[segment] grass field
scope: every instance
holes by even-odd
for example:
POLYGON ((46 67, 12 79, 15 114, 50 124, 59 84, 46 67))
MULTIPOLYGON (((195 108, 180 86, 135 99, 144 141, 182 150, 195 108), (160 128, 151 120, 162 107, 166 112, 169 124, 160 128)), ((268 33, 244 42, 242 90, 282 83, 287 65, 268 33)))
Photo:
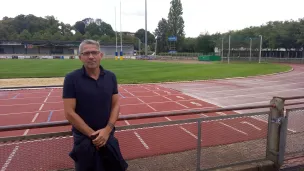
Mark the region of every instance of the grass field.
MULTIPOLYGON (((131 60, 117 61, 110 59, 104 59, 101 63, 104 68, 113 71, 117 76, 119 83, 136 83, 157 82, 174 81, 195 80, 199 80, 220 78, 233 77, 250 76, 263 74, 267 74, 284 71, 291 69, 290 66, 284 65, 265 63, 260 64, 256 63, 238 63, 224 64, 220 63, 206 64, 188 64, 176 63, 154 62, 138 60, 131 60)), ((0 78, 28 78, 33 77, 37 78, 46 77, 62 77, 69 72, 82 66, 81 60, 33 60, 28 59, 26 60, 0 60, 0 78)))

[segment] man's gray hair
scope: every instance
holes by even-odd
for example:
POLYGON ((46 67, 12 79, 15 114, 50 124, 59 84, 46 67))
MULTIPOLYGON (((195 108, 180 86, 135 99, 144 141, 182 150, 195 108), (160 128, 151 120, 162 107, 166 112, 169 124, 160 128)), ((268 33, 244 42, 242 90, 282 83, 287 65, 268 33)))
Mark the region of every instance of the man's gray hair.
POLYGON ((85 39, 87 40, 83 40, 79 46, 79 53, 82 53, 82 49, 84 45, 88 44, 92 44, 97 46, 98 50, 100 50, 100 45, 98 41, 93 40, 89 39, 85 39))

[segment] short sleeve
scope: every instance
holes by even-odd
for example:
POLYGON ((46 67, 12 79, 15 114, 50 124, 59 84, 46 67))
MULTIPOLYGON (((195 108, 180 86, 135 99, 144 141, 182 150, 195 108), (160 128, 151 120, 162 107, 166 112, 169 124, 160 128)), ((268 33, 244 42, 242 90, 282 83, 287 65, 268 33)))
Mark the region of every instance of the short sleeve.
POLYGON ((64 81, 63 85, 63 89, 62 98, 76 98, 75 88, 73 79, 71 75, 66 75, 64 81))
POLYGON ((118 94, 118 86, 117 79, 115 74, 113 74, 113 85, 114 83, 113 88, 113 93, 111 94, 118 94))

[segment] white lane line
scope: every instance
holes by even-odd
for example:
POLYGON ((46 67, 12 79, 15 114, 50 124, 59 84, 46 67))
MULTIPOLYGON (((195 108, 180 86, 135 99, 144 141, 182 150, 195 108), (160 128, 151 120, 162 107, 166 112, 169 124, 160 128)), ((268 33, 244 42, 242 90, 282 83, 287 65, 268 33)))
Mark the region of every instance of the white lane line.
MULTIPOLYGON (((185 128, 181 126, 179 126, 181 129, 196 139, 198 139, 196 135, 195 135, 185 128)), ((170 118, 166 117, 165 117, 168 121, 172 121, 170 118)))
POLYGON ((190 135, 196 139, 198 139, 198 137, 183 127, 181 125, 180 128, 190 135))
POLYGON ((215 113, 223 116, 227 115, 225 113, 221 112, 217 112, 215 113))
POLYGON ((125 91, 135 97, 135 95, 130 92, 124 88, 123 88, 125 91))
POLYGON ((170 118, 166 117, 165 117, 168 121, 172 121, 170 118))
MULTIPOLYGON (((136 136, 146 149, 150 149, 149 148, 148 146, 138 133, 135 131, 134 132, 134 133, 136 136)), ((130 125, 130 123, 126 120, 124 120, 127 125, 130 125)))
POLYGON ((173 100, 165 96, 161 96, 168 100, 172 101, 173 100))
POLYGON ((175 102, 175 103, 186 108, 190 108, 176 101, 175 102))
POLYGON ((231 126, 226 124, 222 122, 219 122, 219 123, 228 127, 232 129, 245 135, 249 135, 248 134, 231 126))
POLYGON ((260 131, 261 131, 261 128, 258 127, 246 121, 240 122, 243 124, 247 124, 251 126, 260 131))
POLYGON ((184 99, 184 98, 180 96, 176 96, 177 98, 184 99))
POLYGON ((26 129, 24 133, 23 134, 24 136, 28 134, 29 130, 30 129, 26 129))
POLYGON ((150 105, 139 98, 137 97, 138 100, 145 104, 152 109, 152 110, 157 111, 156 109, 151 106, 150 105))
POLYGON ((15 155, 17 151, 19 148, 19 146, 16 146, 11 153, 4 164, 1 169, 1 171, 5 171, 9 165, 11 161, 15 155))
POLYGON ((163 91, 169 95, 171 94, 171 92, 165 91, 163 91))
POLYGON ((130 125, 130 123, 126 120, 124 120, 127 125, 130 125))
POLYGON ((199 114, 204 117, 210 117, 204 114, 199 114))
MULTIPOLYGON (((134 131, 134 133, 136 136, 146 149, 149 149, 148 145, 144 142, 144 141, 136 131, 134 131)), ((130 125, 130 123, 126 120, 124 120, 127 125, 130 125)))
POLYGON ((152 92, 159 96, 162 96, 160 94, 154 91, 152 92))
POLYGON ((145 142, 135 130, 134 133, 136 136, 140 141, 146 149, 149 149, 149 147, 145 142))
POLYGON ((45 104, 42 104, 39 109, 39 111, 41 111, 44 105, 45 104))
POLYGON ((34 117, 31 122, 35 122, 35 121, 37 118, 39 114, 40 113, 36 113, 34 117))
POLYGON ((45 104, 48 99, 53 90, 52 88, 51 90, 47 96, 44 101, 45 104))
MULTIPOLYGON (((41 111, 48 98, 51 94, 53 90, 54 89, 51 89, 44 101, 42 105, 40 106, 39 111, 41 111)), ((32 122, 36 122, 35 121, 39 115, 39 113, 36 113, 34 117, 31 122, 34 123, 32 122)), ((30 129, 26 129, 24 133, 23 134, 23 135, 27 135, 30 129)))
POLYGON ((200 103, 194 102, 191 101, 190 103, 197 106, 202 106, 200 103))
POLYGON ((151 90, 142 86, 139 86, 144 89, 145 89, 150 92, 151 90))

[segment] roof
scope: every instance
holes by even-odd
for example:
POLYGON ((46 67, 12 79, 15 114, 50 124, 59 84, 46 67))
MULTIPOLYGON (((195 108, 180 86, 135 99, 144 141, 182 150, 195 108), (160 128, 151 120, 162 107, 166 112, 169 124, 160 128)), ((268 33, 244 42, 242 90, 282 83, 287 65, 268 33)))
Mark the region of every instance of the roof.
MULTIPOLYGON (((37 46, 59 46, 78 47, 80 45, 81 41, 32 41, 24 40, 26 41, 18 40, 0 40, 0 45, 24 45, 29 44, 37 46)), ((115 47, 116 43, 117 42, 103 42, 99 41, 100 45, 105 45, 107 46, 114 45, 115 47)), ((130 42, 123 42, 124 47, 125 46, 127 45, 131 46, 134 44, 130 42)), ((120 43, 119 44, 120 46, 120 43)))

